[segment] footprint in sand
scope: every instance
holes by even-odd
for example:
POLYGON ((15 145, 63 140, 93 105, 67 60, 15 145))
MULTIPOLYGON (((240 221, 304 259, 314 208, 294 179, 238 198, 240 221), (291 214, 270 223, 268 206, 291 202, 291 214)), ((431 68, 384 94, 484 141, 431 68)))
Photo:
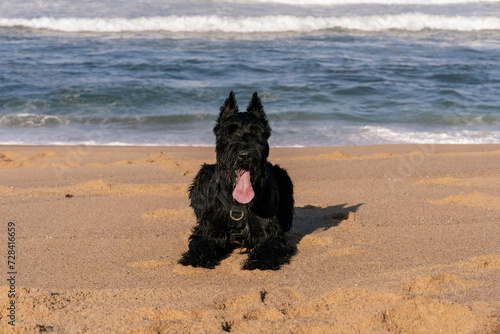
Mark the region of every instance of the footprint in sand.
POLYGON ((432 274, 434 275, 421 276, 411 279, 403 281, 402 287, 403 291, 418 294, 429 294, 433 295, 442 294, 452 291, 462 291, 474 285, 472 282, 462 280, 457 275, 443 274, 432 274))

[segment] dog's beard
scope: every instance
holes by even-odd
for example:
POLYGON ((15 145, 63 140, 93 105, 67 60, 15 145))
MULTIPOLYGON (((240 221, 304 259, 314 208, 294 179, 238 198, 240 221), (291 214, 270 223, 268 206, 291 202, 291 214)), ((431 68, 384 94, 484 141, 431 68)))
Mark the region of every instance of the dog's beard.
POLYGON ((254 198, 255 194, 251 182, 251 175, 250 170, 240 169, 236 169, 236 185, 233 192, 233 198, 237 201, 242 204, 246 204, 250 202, 254 198))

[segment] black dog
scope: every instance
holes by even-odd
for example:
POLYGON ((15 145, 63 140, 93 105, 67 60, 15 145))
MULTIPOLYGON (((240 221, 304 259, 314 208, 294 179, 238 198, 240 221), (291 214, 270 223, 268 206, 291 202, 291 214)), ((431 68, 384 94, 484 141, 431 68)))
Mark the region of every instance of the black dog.
POLYGON ((284 233, 291 228, 294 204, 292 181, 285 170, 268 162, 269 148, 268 142, 271 132, 260 98, 254 93, 245 113, 239 112, 234 93, 232 91, 220 110, 217 122, 213 130, 216 137, 216 164, 204 164, 195 178, 189 190, 189 197, 197 219, 197 223, 189 240, 189 250, 184 253, 179 263, 196 267, 213 268, 231 253, 238 244, 250 251, 247 259, 242 269, 278 270, 283 264, 289 263, 296 250, 296 246, 288 245, 284 233))

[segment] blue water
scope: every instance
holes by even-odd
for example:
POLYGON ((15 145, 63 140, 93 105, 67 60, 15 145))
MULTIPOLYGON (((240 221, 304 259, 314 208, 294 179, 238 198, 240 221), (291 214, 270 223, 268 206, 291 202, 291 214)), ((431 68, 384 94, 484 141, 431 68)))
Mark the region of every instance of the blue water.
POLYGON ((397 143, 500 143, 500 4, 496 1, 452 0, 317 0, 207 1, 123 0, 119 1, 33 0, 15 1, 0 2, 0 144, 191 145, 214 145, 212 130, 220 106, 231 90, 235 91, 240 106, 244 107, 255 90, 260 94, 273 130, 271 146, 310 146, 397 143))

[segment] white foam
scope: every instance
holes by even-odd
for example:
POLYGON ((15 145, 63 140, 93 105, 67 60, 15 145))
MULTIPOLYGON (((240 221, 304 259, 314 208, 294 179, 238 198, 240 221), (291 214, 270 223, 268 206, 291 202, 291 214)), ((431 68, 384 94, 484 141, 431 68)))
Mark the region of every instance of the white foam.
POLYGON ((37 127, 42 127, 52 125, 68 124, 68 120, 64 117, 48 115, 42 115, 27 113, 18 113, 14 114, 0 115, 0 126, 11 128, 37 127))
POLYGON ((23 18, 0 18, 0 27, 22 27, 34 29, 44 29, 68 32, 123 32, 158 31, 181 32, 226 32, 245 33, 268 32, 308 32, 334 28, 351 30, 370 31, 401 30, 409 31, 434 30, 467 31, 494 30, 500 30, 500 18, 489 16, 454 16, 432 15, 420 13, 410 13, 395 15, 352 16, 315 17, 311 16, 292 16, 288 15, 245 17, 230 17, 213 15, 207 16, 182 16, 144 17, 128 19, 124 18, 56 18, 45 17, 29 19, 23 18))
POLYGON ((392 128, 377 126, 364 126, 358 133, 362 138, 374 143, 394 143, 429 144, 488 144, 500 142, 500 131, 475 130, 460 129, 441 131, 410 130, 399 128, 392 128))

